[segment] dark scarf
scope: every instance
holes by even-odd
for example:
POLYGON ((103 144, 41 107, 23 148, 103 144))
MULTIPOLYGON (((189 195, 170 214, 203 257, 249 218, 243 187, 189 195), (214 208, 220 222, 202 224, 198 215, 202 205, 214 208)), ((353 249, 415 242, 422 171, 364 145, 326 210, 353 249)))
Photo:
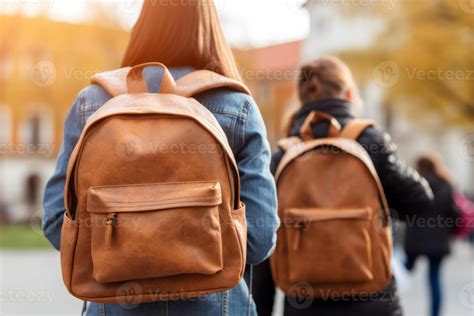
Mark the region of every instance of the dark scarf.
MULTIPOLYGON (((299 129, 310 112, 315 111, 323 112, 335 117, 342 126, 343 126, 350 120, 355 118, 351 110, 353 106, 349 101, 337 98, 324 98, 309 102, 303 105, 299 111, 295 115, 290 132, 290 136, 295 136, 299 134, 299 129)), ((313 134, 322 136, 326 135, 329 127, 328 123, 323 122, 315 124, 313 128, 313 134)))

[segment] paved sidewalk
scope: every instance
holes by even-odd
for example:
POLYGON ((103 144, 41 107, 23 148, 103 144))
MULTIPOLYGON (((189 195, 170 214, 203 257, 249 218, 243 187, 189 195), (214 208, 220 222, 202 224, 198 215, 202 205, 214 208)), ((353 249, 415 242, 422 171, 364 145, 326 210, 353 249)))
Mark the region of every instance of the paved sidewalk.
MULTIPOLYGON (((445 287, 444 291, 445 299, 442 316, 474 316, 474 248, 470 248, 470 244, 457 242, 453 246, 453 255, 444 261, 443 279, 445 287)), ((415 271, 411 275, 404 273, 403 269, 397 274, 398 286, 401 293, 401 301, 404 312, 404 316, 429 316, 429 300, 427 284, 427 261, 421 258, 416 265, 415 271)), ((283 295, 280 291, 277 296, 277 300, 274 312, 274 316, 279 316, 283 315, 282 311, 283 299, 283 295)), ((397 262, 402 262, 402 251, 396 249, 394 257, 397 262)))
MULTIPOLYGON (((68 294, 62 282, 60 273, 59 254, 55 251, 30 251, 26 252, 0 251, 0 316, 15 315, 79 315, 83 304, 68 294)), ((455 244, 453 255, 445 262, 444 278, 446 289, 444 316, 474 316, 474 253, 467 244, 455 244)), ((428 300, 426 284, 426 260, 419 261, 413 276, 399 280, 402 293, 402 301, 406 316, 427 316, 428 300)))
POLYGON ((60 269, 60 263, 59 252, 52 250, 43 250, 39 251, 0 251, 0 316, 13 315, 80 315, 82 308, 82 302, 73 298, 67 291, 62 281, 60 269))
MULTIPOLYGON (((442 315, 447 316, 474 316, 474 248, 470 248, 470 244, 457 242, 454 246, 452 255, 443 263, 444 303, 442 315)), ((400 283, 402 302, 406 316, 429 316, 429 310, 428 267, 427 260, 423 259, 416 263, 415 270, 409 278, 407 283, 404 279, 400 283)))

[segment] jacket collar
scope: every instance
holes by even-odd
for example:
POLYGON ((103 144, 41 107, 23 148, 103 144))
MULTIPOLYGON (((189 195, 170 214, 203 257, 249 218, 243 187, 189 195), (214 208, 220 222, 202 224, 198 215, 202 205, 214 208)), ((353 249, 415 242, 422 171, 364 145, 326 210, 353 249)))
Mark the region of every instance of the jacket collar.
POLYGON ((294 136, 299 134, 299 130, 304 121, 311 111, 316 111, 323 112, 328 114, 334 117, 343 125, 349 120, 355 118, 351 110, 352 106, 351 102, 343 99, 337 98, 324 98, 309 102, 303 105, 300 110, 296 113, 294 121, 292 127, 290 131, 290 136, 294 136))

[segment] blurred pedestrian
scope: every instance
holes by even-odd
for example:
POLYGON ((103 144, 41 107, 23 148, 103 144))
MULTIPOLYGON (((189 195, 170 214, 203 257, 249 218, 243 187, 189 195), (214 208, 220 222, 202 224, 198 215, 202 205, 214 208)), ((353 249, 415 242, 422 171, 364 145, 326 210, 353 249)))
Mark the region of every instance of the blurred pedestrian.
POLYGON ((441 272, 443 260, 451 251, 450 240, 456 231, 456 225, 459 212, 454 201, 453 190, 450 177, 440 160, 433 156, 424 156, 419 158, 416 164, 416 168, 422 176, 426 178, 429 183, 434 195, 433 205, 429 210, 407 222, 407 228, 405 240, 405 251, 407 256, 406 267, 409 271, 413 270, 417 259, 421 256, 427 256, 429 263, 429 269, 428 273, 431 301, 431 311, 430 315, 435 316, 440 315, 442 300, 442 276, 441 272))
MULTIPOLYGON (((298 82, 298 88, 301 107, 291 118, 287 135, 299 137, 301 127, 311 112, 315 111, 327 114, 335 118, 342 128, 355 119, 362 106, 358 91, 349 68, 339 59, 332 57, 321 57, 307 64, 302 67, 298 82)), ((366 149, 374 165, 380 179, 391 209, 396 209, 402 219, 416 214, 416 210, 423 210, 431 205, 431 193, 428 185, 416 171, 408 167, 399 158, 396 151, 396 147, 388 134, 375 127, 367 127, 357 138, 357 142, 366 149)), ((286 315, 370 315, 402 315, 396 283, 393 279, 386 288, 379 293, 371 293, 370 299, 361 299, 352 296, 348 299, 331 300, 331 298, 314 300, 307 306, 295 306, 286 296, 284 309, 286 315)), ((254 273, 253 293, 259 315, 264 316, 271 316, 274 299, 275 287, 268 260, 255 268, 254 273)), ((312 132, 314 138, 322 138, 327 137, 331 129, 327 122, 321 121, 313 125, 312 132)), ((274 153, 272 161, 272 170, 274 174, 284 152, 280 149, 274 153)), ((325 254, 321 254, 321 260, 332 260, 325 254)))
POLYGON ((467 196, 460 191, 456 191, 454 195, 454 200, 460 212, 460 224, 457 228, 456 234, 459 238, 469 240, 474 247, 474 202, 470 200, 467 196))

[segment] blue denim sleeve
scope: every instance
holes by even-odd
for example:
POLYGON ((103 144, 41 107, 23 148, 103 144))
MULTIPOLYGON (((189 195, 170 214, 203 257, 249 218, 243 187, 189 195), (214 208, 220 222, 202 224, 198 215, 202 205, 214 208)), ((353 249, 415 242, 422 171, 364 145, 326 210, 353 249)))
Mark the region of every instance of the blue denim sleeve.
POLYGON ((247 112, 246 119, 242 126, 241 135, 241 145, 237 155, 238 166, 241 182, 241 199, 246 205, 246 216, 248 224, 247 251, 247 264, 257 264, 268 258, 272 253, 276 244, 276 231, 279 226, 279 220, 276 211, 277 202, 276 199, 276 191, 274 179, 270 171, 270 147, 267 139, 265 126, 259 110, 253 100, 248 100, 245 109, 247 112))
POLYGON ((64 200, 64 189, 68 162, 72 152, 80 136, 85 124, 81 114, 81 105, 83 102, 83 92, 81 92, 77 98, 69 112, 64 125, 64 138, 58 155, 55 172, 46 185, 43 204, 44 208, 43 221, 42 225, 44 234, 54 247, 59 251, 60 243, 61 231, 65 209, 64 200))

